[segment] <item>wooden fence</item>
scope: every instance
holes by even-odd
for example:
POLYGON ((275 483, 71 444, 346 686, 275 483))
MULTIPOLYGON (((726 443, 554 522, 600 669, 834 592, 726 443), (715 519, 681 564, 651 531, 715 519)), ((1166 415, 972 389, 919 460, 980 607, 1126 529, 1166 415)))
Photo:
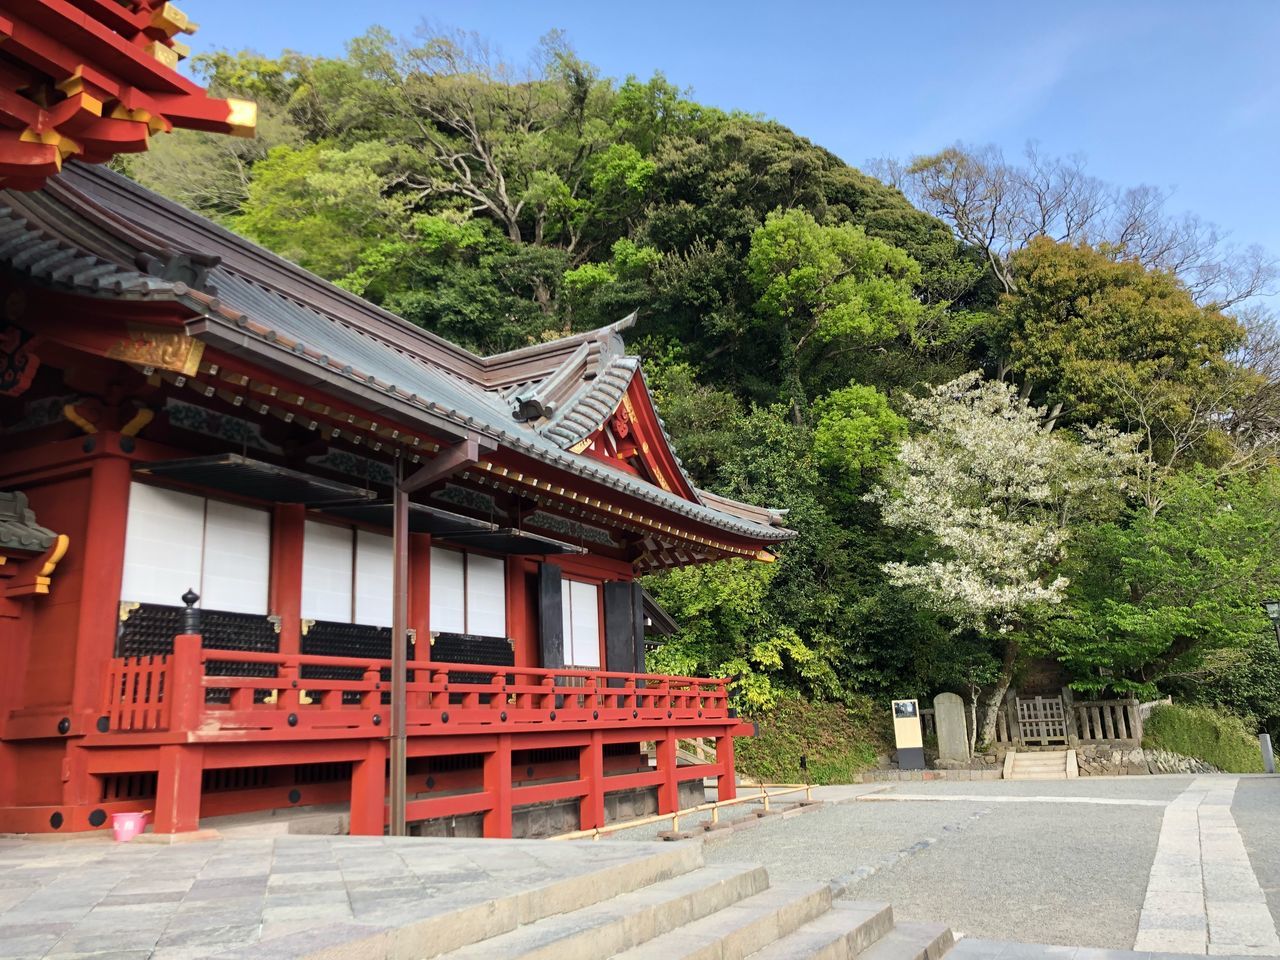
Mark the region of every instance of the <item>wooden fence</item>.
MULTIPOLYGON (((1019 698, 1015 691, 1011 691, 997 714, 995 746, 1009 747, 1054 745, 1060 743, 1072 746, 1098 744, 1140 747, 1143 735, 1143 719, 1141 706, 1137 700, 1075 701, 1067 691, 1062 697, 1019 698), (1055 708, 1054 703, 1061 704, 1061 713, 1055 708)), ((926 738, 937 736, 935 711, 931 706, 920 709, 923 733, 926 738)), ((966 704, 966 725, 970 721, 966 704)))

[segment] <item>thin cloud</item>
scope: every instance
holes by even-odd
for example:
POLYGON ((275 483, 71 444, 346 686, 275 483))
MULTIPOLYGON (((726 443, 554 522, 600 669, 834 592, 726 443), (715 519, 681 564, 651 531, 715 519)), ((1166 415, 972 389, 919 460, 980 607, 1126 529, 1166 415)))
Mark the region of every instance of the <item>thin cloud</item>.
POLYGON ((1038 109, 1070 74, 1080 54, 1095 37, 1085 28, 1075 27, 1055 30, 1040 37, 1035 43, 1010 51, 1008 56, 991 61, 977 74, 947 85, 938 111, 904 140, 907 152, 930 151, 957 140, 974 141, 994 138, 998 132, 1019 125, 1038 109))

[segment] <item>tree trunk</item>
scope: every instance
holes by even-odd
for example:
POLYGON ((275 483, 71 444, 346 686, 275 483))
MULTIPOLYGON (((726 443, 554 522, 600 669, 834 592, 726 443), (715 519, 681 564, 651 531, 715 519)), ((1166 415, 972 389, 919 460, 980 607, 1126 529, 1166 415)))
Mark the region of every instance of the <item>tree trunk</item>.
POLYGON ((976 749, 978 737, 977 714, 977 705, 980 692, 977 686, 969 686, 969 756, 971 760, 976 754, 976 749))
POLYGON ((998 712, 1011 683, 1018 652, 1018 644, 1013 638, 1005 641, 999 677, 987 701, 982 729, 981 742, 985 744, 991 744, 995 741, 998 712))

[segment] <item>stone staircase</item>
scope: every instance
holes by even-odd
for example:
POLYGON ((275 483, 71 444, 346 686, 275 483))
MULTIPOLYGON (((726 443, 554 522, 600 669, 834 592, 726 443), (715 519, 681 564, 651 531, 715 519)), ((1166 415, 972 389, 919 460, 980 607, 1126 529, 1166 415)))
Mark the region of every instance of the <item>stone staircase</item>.
POLYGON ((605 960, 799 960, 806 957, 834 960, 937 960, 954 944, 950 929, 940 924, 896 924, 890 905, 834 899, 830 885, 810 882, 771 883, 764 867, 752 865, 704 865, 700 851, 673 875, 636 885, 623 879, 577 886, 573 898, 560 897, 556 912, 538 911, 542 917, 437 956, 460 960, 605 960))
POLYGON ((1004 779, 1017 780, 1055 780, 1074 779, 1079 775, 1075 751, 1065 749, 1054 751, 1033 751, 1017 752, 1011 751, 1005 755, 1004 779))

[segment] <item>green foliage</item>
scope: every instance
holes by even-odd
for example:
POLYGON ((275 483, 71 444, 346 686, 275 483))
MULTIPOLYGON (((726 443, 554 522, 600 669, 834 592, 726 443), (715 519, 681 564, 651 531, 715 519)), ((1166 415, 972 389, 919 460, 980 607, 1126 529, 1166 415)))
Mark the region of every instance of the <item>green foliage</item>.
POLYGON ((1239 324, 1212 306, 1199 306, 1184 285, 1171 273, 1146 269, 1134 260, 1116 259, 1110 251, 1057 243, 1039 236, 1010 260, 1018 292, 1002 299, 1000 317, 1015 368, 1035 385, 1048 403, 1061 403, 1067 419, 1077 422, 1109 421, 1124 426, 1136 398, 1154 383, 1166 386, 1160 409, 1165 419, 1185 421, 1190 415, 1189 407, 1216 387, 1228 370, 1227 352, 1239 344, 1243 333, 1239 324))
POLYGON ((1189 679, 1184 683, 1168 684, 1184 699, 1203 702, 1241 717, 1249 726, 1270 732, 1274 738, 1280 740, 1280 654, 1275 633, 1268 629, 1252 641, 1239 648, 1225 648, 1212 658, 1203 675, 1189 679))
POLYGON ((791 694, 780 697, 770 713, 759 717, 759 732, 754 738, 737 740, 735 758, 739 770, 761 783, 851 783, 859 773, 875 765, 877 756, 892 749, 891 723, 887 704, 874 702, 869 697, 853 696, 844 704, 811 702, 791 694), (807 761, 808 775, 800 767, 801 756, 807 761))
POLYGON ((1218 484, 1203 469, 1177 475, 1166 481, 1163 496, 1168 504, 1156 514, 1138 508, 1122 521, 1092 525, 1079 533, 1067 608, 1047 631, 1049 650, 1071 671, 1073 687, 1091 693, 1110 690, 1120 694, 1155 695, 1159 681, 1198 675, 1218 651, 1248 649, 1270 626, 1258 603, 1280 585, 1280 473, 1270 469, 1257 476, 1236 476, 1218 484))
POLYGON ((803 400, 801 380, 806 346, 829 349, 838 342, 864 348, 910 332, 921 309, 913 291, 920 278, 920 267, 903 251, 867 236, 863 228, 846 224, 822 226, 804 209, 770 212, 764 225, 754 231, 746 261, 747 276, 757 296, 757 310, 762 322, 751 331, 765 340, 776 338, 783 374, 795 405, 803 400))
POLYGON ((852 383, 847 387, 835 390, 815 404, 814 451, 817 461, 837 478, 838 482, 853 493, 862 490, 869 473, 886 465, 892 460, 898 441, 906 434, 907 420, 892 410, 886 397, 873 387, 852 383))
POLYGON ((1260 749, 1257 739, 1238 717, 1199 706, 1162 705, 1155 707, 1144 725, 1143 747, 1168 751, 1202 760, 1228 773, 1259 773, 1263 771, 1260 749))
POLYGON ((278 146, 256 164, 243 213, 230 219, 231 227, 320 275, 338 278, 356 269, 366 248, 389 240, 404 218, 407 207, 404 199, 388 195, 387 188, 393 166, 394 148, 380 143, 363 142, 346 149, 317 144, 300 147, 278 146))

